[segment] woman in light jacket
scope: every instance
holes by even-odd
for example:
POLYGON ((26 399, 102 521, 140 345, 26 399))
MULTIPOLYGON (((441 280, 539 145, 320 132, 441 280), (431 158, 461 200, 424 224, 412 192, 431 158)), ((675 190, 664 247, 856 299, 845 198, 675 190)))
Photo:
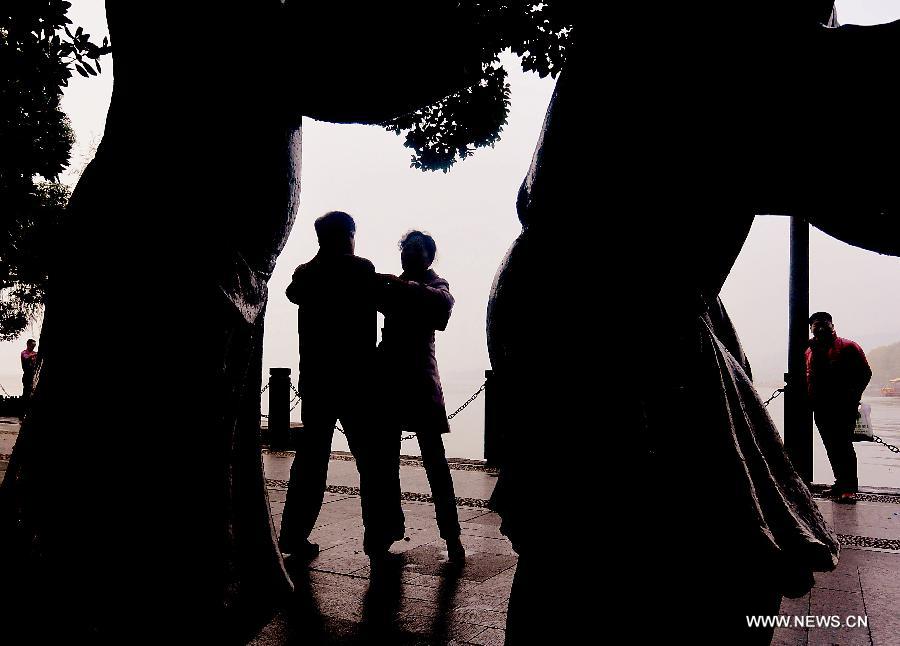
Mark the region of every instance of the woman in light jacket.
MULTIPOLYGON (((430 235, 416 230, 407 233, 400 242, 402 272, 401 276, 385 275, 379 310, 386 316, 379 351, 389 423, 398 443, 402 431, 416 433, 435 506, 436 518, 441 536, 447 543, 449 560, 461 562, 466 555, 460 540, 460 530, 453 485, 441 435, 450 431, 435 353, 435 331, 446 329, 454 302, 447 282, 430 269, 436 255, 436 243, 430 235)), ((399 446, 392 454, 392 487, 398 504, 393 510, 394 538, 402 537, 403 515, 399 505, 399 446)))

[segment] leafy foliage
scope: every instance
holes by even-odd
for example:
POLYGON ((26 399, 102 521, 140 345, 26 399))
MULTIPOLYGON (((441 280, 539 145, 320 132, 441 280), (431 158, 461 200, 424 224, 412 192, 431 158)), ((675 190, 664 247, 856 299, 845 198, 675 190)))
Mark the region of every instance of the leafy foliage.
POLYGON ((556 76, 564 66, 567 52, 574 37, 571 5, 562 0, 538 2, 531 0, 461 0, 460 7, 472 28, 467 37, 480 44, 482 49, 481 76, 475 83, 433 104, 394 119, 384 124, 385 128, 398 134, 405 133, 405 146, 414 150, 410 166, 424 170, 441 170, 446 173, 454 163, 471 155, 478 148, 495 144, 507 122, 510 94, 506 72, 499 63, 499 54, 509 48, 519 56, 524 70, 538 73, 541 77, 556 76))
POLYGON ((6 0, 0 13, 0 67, 4 72, 0 89, 0 266, 0 340, 15 339, 41 310, 46 288, 49 252, 69 197, 69 189, 58 182, 58 176, 69 164, 74 136, 67 117, 59 107, 62 94, 74 72, 86 77, 100 74, 100 58, 112 51, 106 38, 98 45, 80 28, 70 31, 71 21, 66 15, 71 3, 60 0, 6 0))

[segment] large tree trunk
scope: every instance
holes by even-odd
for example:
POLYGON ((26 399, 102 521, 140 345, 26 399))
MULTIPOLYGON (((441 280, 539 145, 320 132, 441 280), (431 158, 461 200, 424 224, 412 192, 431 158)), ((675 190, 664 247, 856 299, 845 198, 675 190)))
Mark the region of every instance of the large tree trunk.
POLYGON ((422 12, 413 1, 396 5, 401 19, 361 1, 357 8, 270 0, 247 7, 109 3, 108 18, 115 59, 115 85, 103 141, 71 199, 64 247, 54 268, 41 345, 42 361, 33 406, 23 426, 2 491, 5 587, 25 637, 38 640, 60 631, 70 640, 82 634, 120 643, 241 640, 270 614, 290 585, 275 545, 262 472, 258 438, 262 340, 268 280, 295 218, 300 190, 300 111, 336 120, 371 122, 411 109, 464 83, 477 48, 462 58, 456 45, 430 57, 407 57, 402 32, 416 26, 446 40, 460 29, 453 19, 440 20, 456 3, 442 0, 422 12), (383 79, 391 79, 392 93, 378 92, 383 79))
MULTIPOLYGON (((41 348, 43 357, 33 407, 23 426, 4 486, 4 498, 13 505, 20 547, 28 547, 28 562, 18 561, 31 586, 31 602, 67 633, 91 633, 109 639, 171 639, 175 625, 185 626, 181 636, 230 634, 270 611, 277 596, 291 589, 273 541, 258 444, 262 336, 267 282, 296 214, 299 194, 300 120, 265 74, 236 77, 254 67, 246 62, 233 66, 228 48, 214 49, 215 43, 236 33, 238 16, 220 16, 208 26, 181 11, 170 15, 183 21, 173 29, 154 35, 151 17, 117 5, 109 10, 110 35, 116 46, 116 81, 104 139, 71 200, 64 248, 53 271, 41 348)), ((273 24, 277 2, 241 17, 243 57, 263 65, 271 49, 258 35, 273 24)))
MULTIPOLYGON (((503 519, 501 528, 521 554, 506 627, 510 643, 582 640, 591 628, 601 630, 594 599, 584 593, 584 583, 600 582, 617 593, 605 602, 604 614, 640 624, 649 641, 665 642, 703 603, 705 624, 687 628, 700 644, 711 635, 729 643, 768 643, 770 633, 747 634, 745 615, 777 613, 781 595, 799 596, 811 588, 813 572, 832 569, 838 560, 838 541, 787 458, 779 436, 749 378, 749 365, 718 295, 748 233, 754 213, 818 214, 818 225, 860 246, 896 253, 900 250, 879 214, 898 205, 882 143, 873 138, 830 138, 834 116, 864 118, 869 106, 877 119, 864 129, 891 128, 873 86, 852 97, 835 86, 827 64, 842 36, 802 26, 720 20, 706 15, 668 22, 659 19, 610 21, 616 27, 594 38, 587 21, 576 26, 576 42, 557 84, 531 166, 519 192, 518 215, 523 227, 498 272, 488 308, 488 342, 506 444, 495 503, 503 519), (594 46, 611 38, 619 58, 600 59, 594 46), (857 164, 837 184, 831 174, 851 159, 857 164), (743 49, 756 38, 764 48, 743 49)), ((693 11, 678 4, 675 13, 693 11)))

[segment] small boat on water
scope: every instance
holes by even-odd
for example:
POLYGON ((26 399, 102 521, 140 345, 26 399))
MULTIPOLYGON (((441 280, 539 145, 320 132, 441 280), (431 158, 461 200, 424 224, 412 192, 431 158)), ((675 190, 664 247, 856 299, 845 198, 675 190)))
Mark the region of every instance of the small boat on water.
POLYGON ((881 388, 881 392, 882 396, 891 397, 900 397, 900 378, 891 379, 891 380, 881 388))

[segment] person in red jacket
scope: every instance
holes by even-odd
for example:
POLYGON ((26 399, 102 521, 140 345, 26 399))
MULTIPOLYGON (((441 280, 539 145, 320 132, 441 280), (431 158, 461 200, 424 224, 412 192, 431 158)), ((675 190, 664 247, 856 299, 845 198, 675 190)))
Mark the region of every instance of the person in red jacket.
POLYGON ((826 492, 837 497, 838 502, 853 503, 858 486, 856 457, 852 439, 859 403, 863 392, 871 379, 872 373, 862 349, 855 341, 839 337, 835 332, 832 317, 828 312, 816 312, 810 316, 809 321, 812 338, 806 351, 806 367, 809 402, 835 476, 835 484, 826 492))

